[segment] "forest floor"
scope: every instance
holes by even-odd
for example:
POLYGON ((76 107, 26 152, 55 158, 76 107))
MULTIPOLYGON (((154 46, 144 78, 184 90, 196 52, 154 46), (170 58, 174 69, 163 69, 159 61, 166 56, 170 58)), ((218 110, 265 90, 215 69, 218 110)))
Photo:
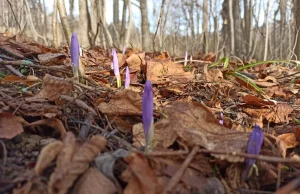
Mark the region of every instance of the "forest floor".
POLYGON ((116 80, 111 66, 112 60, 111 50, 106 50, 96 47, 84 51, 81 59, 84 66, 86 76, 77 81, 73 77, 68 46, 57 49, 41 45, 23 37, 0 34, 0 194, 9 193, 19 194, 70 193, 74 194, 95 193, 107 194, 118 193, 132 194, 181 193, 275 193, 289 193, 300 185, 300 151, 299 147, 300 131, 300 73, 298 64, 271 62, 252 65, 246 62, 224 60, 217 65, 214 53, 203 56, 199 54, 184 64, 184 57, 176 58, 169 56, 167 52, 146 52, 136 49, 127 48, 125 53, 118 51, 118 55, 121 77, 124 82, 126 65, 130 68, 131 85, 128 89, 116 87, 116 80), (145 80, 151 80, 154 94, 154 148, 150 153, 144 154, 145 140, 142 122, 142 97, 145 80), (263 129, 264 139, 259 156, 246 152, 250 134, 255 123, 263 129), (246 179, 241 176, 246 169, 245 160, 255 159, 258 173, 254 170, 246 179))

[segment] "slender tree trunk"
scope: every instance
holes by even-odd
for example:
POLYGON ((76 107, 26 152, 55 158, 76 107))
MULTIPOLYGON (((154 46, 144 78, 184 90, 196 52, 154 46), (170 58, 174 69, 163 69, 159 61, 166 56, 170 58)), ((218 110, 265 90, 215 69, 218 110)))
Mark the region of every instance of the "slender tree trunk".
POLYGON ((129 17, 127 29, 125 35, 125 39, 124 46, 128 46, 129 44, 129 40, 131 32, 132 24, 132 11, 131 4, 131 0, 128 0, 128 9, 129 17))
POLYGON ((57 0, 57 4, 58 10, 60 17, 60 18, 64 32, 66 40, 67 40, 67 44, 70 45, 71 37, 71 32, 67 17, 66 10, 64 2, 64 0, 57 0))
POLYGON ((58 20, 57 15, 58 11, 57 6, 57 0, 54 0, 53 18, 52 19, 52 29, 53 39, 53 43, 55 48, 58 48, 59 44, 58 37, 59 39, 58 35, 59 37, 58 30, 58 20))
POLYGON ((149 51, 150 49, 150 30, 148 16, 147 4, 147 0, 140 0, 140 4, 141 18, 142 22, 141 20, 142 41, 142 49, 145 51, 149 51))
POLYGON ((229 10, 230 26, 230 47, 232 55, 235 55, 235 31, 234 26, 233 11, 233 5, 232 1, 234 0, 229 0, 229 10))
POLYGON ((128 2, 127 0, 124 0, 123 4, 122 15, 122 20, 120 34, 120 41, 123 42, 124 42, 125 35, 126 29, 126 20, 127 10, 126 12, 127 8, 128 2))
POLYGON ((74 28, 74 22, 75 18, 74 17, 74 12, 73 14, 74 10, 74 0, 69 0, 69 5, 70 19, 70 27, 73 32, 74 28))
POLYGON ((283 58, 283 51, 284 53, 283 46, 283 41, 284 43, 283 39, 285 38, 284 34, 285 35, 286 17, 286 10, 287 4, 286 0, 280 0, 280 58, 283 58))
POLYGON ((203 0, 203 27, 202 25, 203 31, 203 48, 202 50, 203 54, 207 54, 208 52, 208 17, 209 19, 208 14, 208 0, 203 0))
POLYGON ((266 13, 265 17, 266 23, 265 27, 266 26, 265 32, 266 30, 265 42, 264 55, 263 60, 267 60, 268 51, 268 47, 269 33, 269 24, 268 20, 269 12, 270 4, 270 0, 268 0, 266 13))
POLYGON ((295 48, 295 52, 294 52, 297 57, 297 60, 300 60, 300 1, 298 0, 294 0, 294 10, 293 10, 295 17, 296 22, 295 37, 296 46, 295 48))

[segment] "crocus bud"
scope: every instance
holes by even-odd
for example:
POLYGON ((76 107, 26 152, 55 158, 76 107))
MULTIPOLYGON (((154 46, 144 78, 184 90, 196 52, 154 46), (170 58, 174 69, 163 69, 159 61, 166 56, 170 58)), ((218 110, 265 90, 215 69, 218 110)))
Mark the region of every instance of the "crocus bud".
POLYGON ((128 89, 130 85, 130 72, 128 66, 126 67, 125 82, 125 89, 128 89))
MULTIPOLYGON (((264 135, 261 128, 256 124, 255 124, 254 128, 250 135, 248 143, 247 152, 247 153, 252 154, 258 155, 261 149, 262 143, 263 143, 264 135)), ((248 177, 249 171, 255 163, 256 161, 256 159, 248 158, 246 158, 245 163, 246 163, 246 167, 244 171, 243 172, 242 177, 243 179, 247 179, 248 177)))
POLYGON ((220 117, 219 124, 224 125, 223 114, 224 113, 220 113, 220 117))
POLYGON ((187 61, 188 53, 186 50, 185 55, 184 67, 185 66, 187 65, 187 61))
POLYGON ((117 86, 118 88, 121 87, 121 80, 119 70, 119 66, 117 54, 115 50, 116 49, 112 49, 113 63, 113 67, 114 73, 116 77, 117 81, 117 86))
POLYGON ((142 117, 144 132, 146 140, 146 153, 152 150, 153 138, 154 131, 153 126, 154 121, 153 120, 153 93, 151 81, 147 80, 144 88, 144 91, 142 99, 142 117))
POLYGON ((79 60, 80 50, 78 39, 76 33, 73 32, 71 40, 70 50, 71 54, 71 59, 72 67, 74 75, 78 77, 79 60))

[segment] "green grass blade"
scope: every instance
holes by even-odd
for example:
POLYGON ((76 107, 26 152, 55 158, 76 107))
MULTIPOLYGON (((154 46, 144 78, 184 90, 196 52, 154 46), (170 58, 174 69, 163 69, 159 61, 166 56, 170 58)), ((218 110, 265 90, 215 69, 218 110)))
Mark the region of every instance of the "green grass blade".
POLYGON ((253 67, 259 65, 267 63, 276 63, 281 62, 290 63, 289 61, 283 60, 271 60, 267 61, 262 61, 254 63, 249 64, 235 69, 234 71, 241 71, 245 69, 253 67))
POLYGON ((229 74, 236 77, 244 81, 251 86, 256 90, 259 92, 264 94, 265 92, 252 81, 251 79, 244 75, 237 72, 233 72, 235 73, 229 74))

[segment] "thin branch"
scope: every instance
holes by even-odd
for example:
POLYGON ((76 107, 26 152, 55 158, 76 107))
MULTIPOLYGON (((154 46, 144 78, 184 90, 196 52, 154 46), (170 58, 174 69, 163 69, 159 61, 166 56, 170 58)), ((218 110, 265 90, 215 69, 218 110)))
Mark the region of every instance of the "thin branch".
POLYGON ((155 53, 155 41, 158 30, 160 23, 163 13, 164 9, 165 0, 163 0, 161 6, 160 14, 159 17, 155 32, 153 40, 153 50, 155 53))
POLYGON ((21 29, 21 27, 17 19, 11 4, 9 0, 5 0, 7 1, 9 5, 15 20, 18 25, 19 29, 20 31, 21 29))

